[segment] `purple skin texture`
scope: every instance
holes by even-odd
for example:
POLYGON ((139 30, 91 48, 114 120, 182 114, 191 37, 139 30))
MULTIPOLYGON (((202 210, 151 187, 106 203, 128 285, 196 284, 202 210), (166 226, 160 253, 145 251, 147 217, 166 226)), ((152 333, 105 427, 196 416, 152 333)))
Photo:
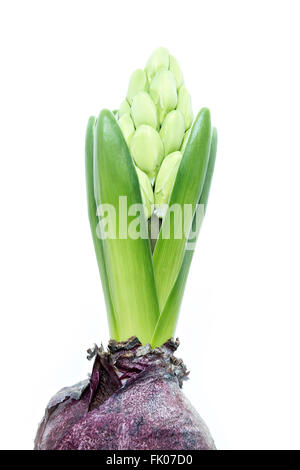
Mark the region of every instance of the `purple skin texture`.
POLYGON ((90 379, 63 389, 50 400, 38 429, 35 441, 35 450, 210 450, 215 450, 215 445, 207 427, 196 411, 182 393, 181 387, 188 374, 182 361, 175 358, 173 354, 179 345, 178 341, 170 340, 159 348, 151 349, 150 345, 142 346, 136 337, 132 337, 127 342, 119 343, 110 340, 107 352, 96 346, 93 350, 89 350, 89 359, 95 357, 92 373, 90 379))

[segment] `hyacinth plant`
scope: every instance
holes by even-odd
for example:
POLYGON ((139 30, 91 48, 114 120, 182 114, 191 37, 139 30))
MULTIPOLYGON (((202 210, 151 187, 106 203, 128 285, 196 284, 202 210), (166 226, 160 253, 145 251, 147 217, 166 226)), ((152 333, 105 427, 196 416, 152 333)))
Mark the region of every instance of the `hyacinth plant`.
MULTIPOLYGON (((144 343, 159 346, 174 335, 179 310, 193 250, 186 250, 187 240, 186 233, 176 238, 176 229, 170 220, 174 205, 192 205, 192 212, 185 217, 184 225, 190 227, 194 237, 193 224, 197 204, 206 206, 216 153, 216 130, 211 131, 210 114, 207 109, 202 109, 196 118, 192 130, 193 116, 190 94, 184 84, 182 73, 176 60, 165 48, 158 48, 150 58, 145 68, 134 71, 130 79, 126 98, 121 104, 119 110, 114 112, 115 118, 109 111, 103 110, 97 119, 91 117, 88 125, 86 146, 87 182, 91 228, 106 300, 111 334, 112 339, 124 340, 135 334, 144 343), (96 208, 104 204, 112 204, 116 211, 117 225, 121 217, 120 196, 127 198, 128 205, 143 203, 145 219, 149 226, 147 238, 132 240, 126 233, 123 239, 119 235, 119 226, 115 227, 118 236, 113 239, 99 239, 99 221, 96 215, 96 208), (165 238, 161 229, 164 219, 168 221, 170 236, 165 238)), ((126 213, 128 226, 133 217, 126 213)))
POLYGON ((117 111, 102 110, 98 117, 89 119, 86 135, 86 177, 89 219, 106 305, 111 339, 107 352, 97 347, 89 351, 90 358, 95 358, 91 378, 74 386, 63 389, 50 401, 35 441, 36 449, 214 449, 214 443, 204 423, 182 394, 180 388, 187 374, 184 364, 173 355, 179 343, 173 339, 181 303, 198 234, 206 208, 215 162, 217 143, 216 129, 211 127, 209 109, 202 108, 194 121, 190 95, 184 83, 183 76, 177 61, 165 48, 159 48, 152 54, 144 69, 137 69, 131 76, 126 97, 117 111))

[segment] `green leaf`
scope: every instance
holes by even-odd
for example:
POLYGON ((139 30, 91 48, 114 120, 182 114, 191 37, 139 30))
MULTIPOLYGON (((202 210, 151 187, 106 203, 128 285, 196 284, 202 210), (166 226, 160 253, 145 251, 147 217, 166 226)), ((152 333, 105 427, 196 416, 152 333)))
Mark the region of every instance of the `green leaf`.
POLYGON ((204 107, 199 113, 193 125, 189 139, 180 164, 170 199, 169 204, 169 208, 163 222, 153 256, 153 260, 160 311, 163 311, 167 300, 178 276, 183 260, 185 252, 186 242, 190 232, 196 206, 198 202, 203 188, 209 156, 211 136, 210 111, 204 107), (172 206, 175 205, 184 213, 186 204, 190 204, 192 209, 189 214, 186 213, 179 228, 178 223, 178 218, 172 216, 172 206), (169 224, 169 235, 166 237, 166 230, 169 224), (181 228, 181 234, 178 232, 181 228))
MULTIPOLYGON (((186 282, 188 275, 194 252, 194 250, 186 250, 181 268, 173 288, 167 301, 164 309, 157 323, 151 344, 153 348, 162 344, 174 335, 179 313, 179 311, 183 296, 186 282)), ((209 160, 204 184, 199 201, 199 204, 204 204, 204 215, 206 211, 208 199, 215 163, 217 148, 217 131, 214 127, 213 131, 210 150, 209 160)), ((196 217, 194 217, 193 224, 193 229, 196 230, 196 217)), ((198 232, 195 237, 195 243, 197 239, 200 227, 198 225, 198 232)))
POLYGON ((112 338, 120 339, 117 332, 114 313, 109 290, 103 251, 102 240, 98 238, 96 232, 98 221, 96 203, 94 193, 93 157, 94 137, 94 129, 96 121, 94 117, 90 117, 87 127, 85 145, 85 160, 86 182, 88 209, 88 214, 94 247, 104 294, 108 316, 110 332, 112 338))
MULTIPOLYGON (((100 113, 97 123, 95 133, 94 162, 94 187, 97 206, 107 204, 114 208, 116 214, 115 237, 108 237, 103 240, 103 247, 107 276, 112 303, 115 314, 117 329, 120 334, 120 340, 125 340, 132 335, 136 335, 142 343, 150 342, 159 314, 158 302, 149 240, 148 236, 144 239, 140 237, 135 239, 130 236, 128 232, 129 224, 137 217, 128 215, 128 210, 119 206, 119 196, 127 197, 127 209, 134 204, 140 204, 142 212, 140 232, 147 234, 147 224, 143 212, 142 199, 138 179, 130 153, 118 124, 113 115, 110 111, 104 110, 100 113), (122 219, 127 225, 127 232, 122 233, 122 219)), ((109 222, 113 219, 108 217, 109 222)))

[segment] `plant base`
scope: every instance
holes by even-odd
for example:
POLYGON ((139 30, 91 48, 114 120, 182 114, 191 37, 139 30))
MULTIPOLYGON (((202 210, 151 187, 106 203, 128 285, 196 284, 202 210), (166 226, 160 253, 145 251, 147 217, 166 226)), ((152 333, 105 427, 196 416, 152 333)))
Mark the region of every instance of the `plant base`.
POLYGON ((181 450, 186 449, 211 450, 216 448, 206 425, 181 391, 182 383, 188 375, 185 365, 173 355, 179 344, 178 340, 170 340, 161 347, 153 349, 148 345, 143 346, 135 336, 124 342, 109 341, 107 352, 97 346, 88 351, 90 359, 94 358, 93 370, 90 378, 71 387, 64 388, 51 399, 46 409, 44 417, 38 429, 35 441, 35 449, 40 450, 154 450, 181 450))

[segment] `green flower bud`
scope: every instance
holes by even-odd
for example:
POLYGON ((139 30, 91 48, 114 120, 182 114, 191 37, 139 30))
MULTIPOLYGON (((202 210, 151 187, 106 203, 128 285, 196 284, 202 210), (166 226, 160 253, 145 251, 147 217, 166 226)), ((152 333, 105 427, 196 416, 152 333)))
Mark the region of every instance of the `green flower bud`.
POLYGON ((170 62, 169 69, 173 74, 176 82, 177 88, 178 90, 183 84, 183 75, 181 70, 177 61, 174 57, 170 55, 170 62))
POLYGON ((190 129, 188 129, 185 133, 183 139, 180 151, 183 153, 186 147, 190 133, 190 129))
POLYGON ((140 91, 145 91, 147 88, 147 78, 145 73, 142 69, 138 69, 132 73, 129 83, 127 95, 127 99, 130 105, 131 105, 133 97, 140 91))
POLYGON ((137 166, 148 175, 151 181, 154 181, 158 169, 164 156, 164 148, 160 137, 157 131, 148 125, 141 125, 136 130, 131 140, 130 147, 131 154, 137 166))
POLYGON ((135 128, 133 122, 129 114, 124 114, 118 121, 119 125, 121 129, 127 144, 129 147, 133 134, 134 136, 135 128))
POLYGON ((143 124, 149 125, 155 129, 157 128, 157 113, 155 105, 149 94, 143 91, 141 91, 133 98, 131 110, 131 114, 135 124, 136 128, 143 124))
POLYGON ((166 117, 162 124, 160 132, 160 136, 164 145, 164 150, 166 155, 179 150, 182 142, 185 131, 185 124, 183 116, 181 112, 177 110, 172 110, 174 111, 169 112, 166 117))
POLYGON ((190 128, 193 121, 193 115, 191 103, 191 98, 189 93, 185 86, 181 86, 178 93, 178 100, 177 109, 179 109, 182 113, 184 117, 185 123, 185 130, 189 129, 190 128))
POLYGON ((136 170, 138 177, 139 183, 141 191, 142 200, 146 219, 150 218, 152 214, 154 207, 154 196, 152 187, 149 179, 147 175, 142 171, 138 168, 136 166, 136 170))
POLYGON ((147 74, 149 82, 150 81, 151 81, 157 72, 158 70, 163 69, 168 70, 169 66, 169 54, 167 49, 162 47, 157 49, 156 49, 148 61, 145 70, 147 74))
POLYGON ((177 102, 177 91, 176 82, 173 74, 168 70, 161 70, 156 73, 153 79, 150 86, 150 94, 153 100, 157 107, 159 114, 159 124, 161 124, 167 113, 176 108, 177 102))
POLYGON ((156 179, 154 196, 155 212, 158 217, 164 217, 166 213, 167 206, 171 194, 181 160, 182 156, 181 152, 177 151, 166 156, 161 166, 156 179))
POLYGON ((126 99, 121 103, 119 111, 119 118, 120 118, 125 114, 129 114, 131 113, 131 109, 129 104, 127 100, 126 99))

